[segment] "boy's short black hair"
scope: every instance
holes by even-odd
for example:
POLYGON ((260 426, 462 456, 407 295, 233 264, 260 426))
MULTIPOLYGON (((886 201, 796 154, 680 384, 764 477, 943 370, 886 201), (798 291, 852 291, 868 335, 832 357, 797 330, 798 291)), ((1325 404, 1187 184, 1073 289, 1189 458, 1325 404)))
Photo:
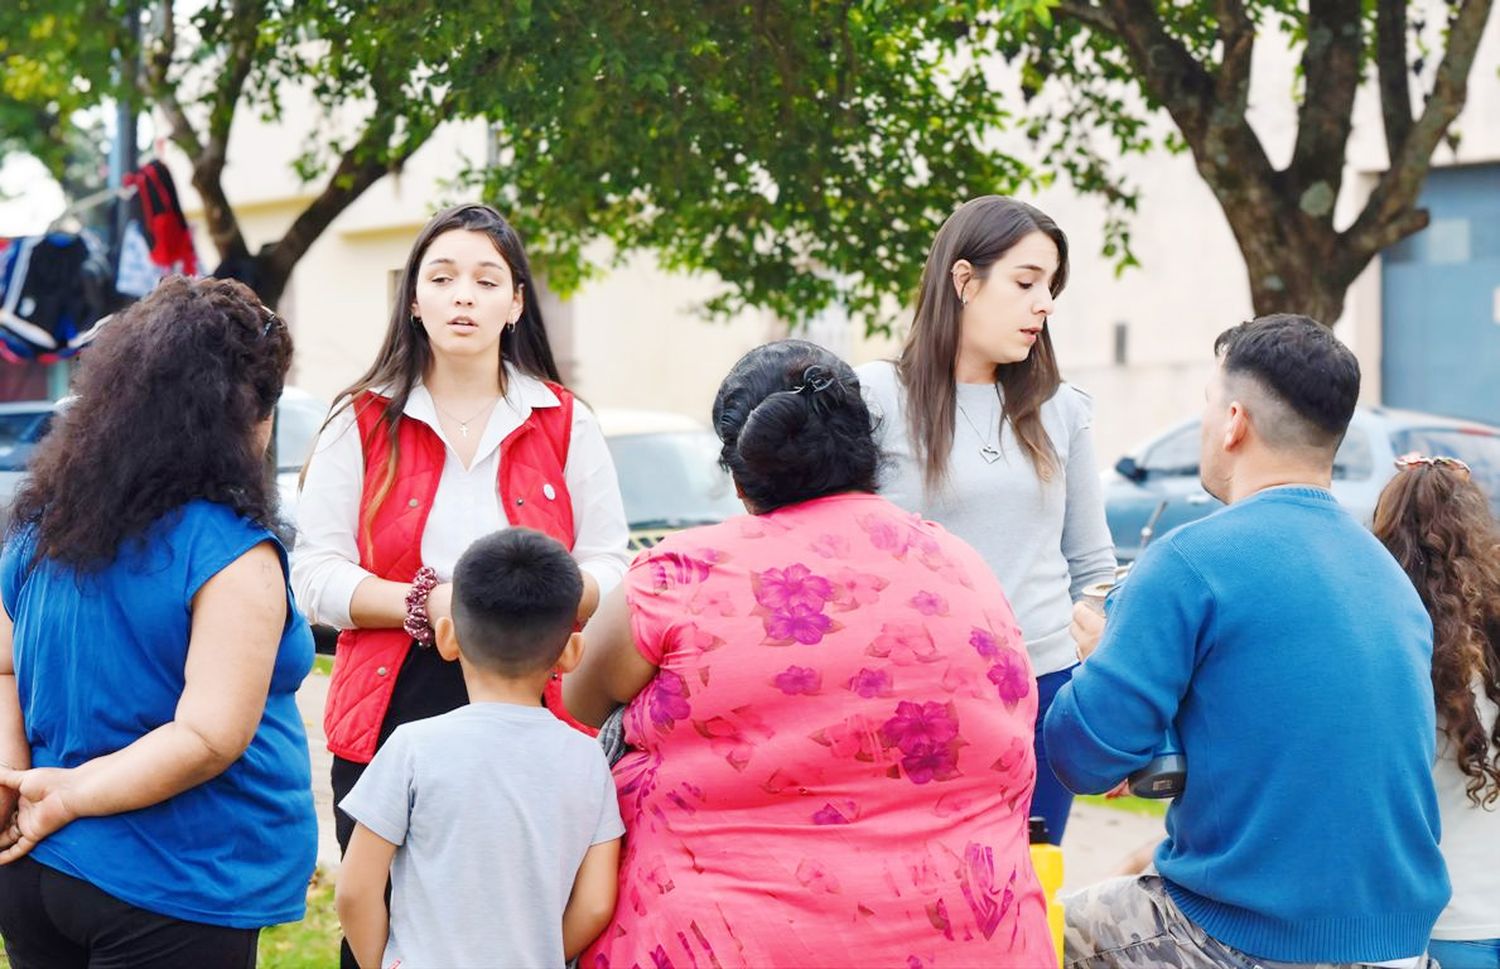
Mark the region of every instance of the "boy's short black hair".
POLYGON ((453 575, 453 618, 462 655, 474 665, 507 676, 524 676, 555 664, 573 629, 583 588, 582 574, 566 549, 554 539, 532 529, 512 528, 487 535, 472 544, 459 559, 453 575))
POLYGON ((1227 376, 1248 376, 1289 409, 1288 422, 1293 425, 1261 431, 1286 443, 1335 449, 1343 439, 1356 406, 1360 387, 1360 366, 1353 352, 1333 335, 1330 329, 1304 315, 1275 314, 1245 322, 1221 333, 1213 346, 1227 376))

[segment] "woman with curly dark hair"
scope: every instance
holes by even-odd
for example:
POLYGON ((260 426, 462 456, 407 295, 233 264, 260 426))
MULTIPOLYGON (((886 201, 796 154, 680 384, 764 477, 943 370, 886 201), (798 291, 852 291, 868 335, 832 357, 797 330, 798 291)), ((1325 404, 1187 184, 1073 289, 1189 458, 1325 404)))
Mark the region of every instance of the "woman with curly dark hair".
POLYGON ((1432 618, 1434 630, 1432 677, 1441 734, 1435 775, 1442 820, 1441 846, 1452 882, 1453 897, 1436 924, 1429 952, 1446 969, 1500 966, 1500 781, 1500 543, 1500 531, 1480 487, 1472 481, 1468 467, 1455 458, 1409 455, 1397 460, 1399 471, 1382 492, 1374 514, 1374 531, 1413 581, 1432 618))
POLYGON ((317 849, 307 741, 294 693, 313 663, 312 634, 291 601, 285 551, 271 531, 276 499, 264 456, 293 347, 285 325, 238 282, 173 278, 111 323, 84 359, 77 395, 34 455, 0 562, 0 818, 0 932, 13 967, 64 966, 244 967, 254 965, 259 928, 301 918, 317 849))

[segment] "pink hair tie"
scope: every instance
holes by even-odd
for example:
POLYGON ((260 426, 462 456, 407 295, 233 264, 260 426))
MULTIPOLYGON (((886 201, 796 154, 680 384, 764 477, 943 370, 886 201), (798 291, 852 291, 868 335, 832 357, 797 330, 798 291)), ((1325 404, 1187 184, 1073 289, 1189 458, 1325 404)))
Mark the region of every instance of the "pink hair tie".
POLYGON ((406 613, 403 623, 403 629, 419 646, 428 647, 432 645, 434 640, 434 633, 428 613, 427 606, 429 595, 438 583, 437 575, 434 569, 428 566, 422 566, 417 572, 405 599, 406 613))

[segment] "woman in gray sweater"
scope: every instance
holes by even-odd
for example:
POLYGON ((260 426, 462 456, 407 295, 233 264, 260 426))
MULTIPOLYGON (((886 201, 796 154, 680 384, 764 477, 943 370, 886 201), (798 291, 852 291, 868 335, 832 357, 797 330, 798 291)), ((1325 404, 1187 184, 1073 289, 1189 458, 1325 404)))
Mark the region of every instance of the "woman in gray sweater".
MULTIPOLYGON (((1038 724, 1077 660, 1069 629, 1073 604, 1087 584, 1112 579, 1115 563, 1092 440, 1092 405, 1086 394, 1062 381, 1046 324, 1068 274, 1067 238, 1050 218, 1030 205, 996 195, 967 201, 938 231, 927 261, 910 332, 898 361, 867 364, 858 370, 887 458, 880 492, 893 502, 939 523, 977 549, 1000 580, 1021 627, 1039 692, 1038 724)), ((1036 738, 1038 776, 1031 814, 1045 817, 1050 841, 1060 843, 1073 797, 1052 775, 1038 731, 1036 738)))

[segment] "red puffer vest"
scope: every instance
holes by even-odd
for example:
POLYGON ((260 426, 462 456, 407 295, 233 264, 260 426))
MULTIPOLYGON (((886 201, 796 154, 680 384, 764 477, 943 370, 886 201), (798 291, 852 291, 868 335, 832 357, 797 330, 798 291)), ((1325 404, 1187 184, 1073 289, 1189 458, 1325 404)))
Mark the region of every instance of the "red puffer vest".
MULTIPOLYGON (((444 443, 426 423, 403 418, 398 427, 400 468, 390 490, 366 528, 367 509, 383 482, 390 447, 385 432, 377 427, 389 400, 367 391, 353 403, 364 452, 365 472, 359 515, 359 565, 379 578, 409 584, 420 566, 421 539, 445 462, 444 443)), ((501 443, 496 484, 508 522, 553 536, 571 550, 575 540, 572 506, 564 475, 570 443, 574 398, 565 388, 546 381, 562 406, 538 408, 501 443)), ((389 706, 398 673, 413 642, 401 628, 344 630, 340 633, 324 717, 328 748, 335 756, 366 764, 374 757, 379 731, 389 706)), ((547 686, 546 703, 562 720, 591 734, 595 732, 569 717, 561 703, 560 682, 553 678, 547 686)))

